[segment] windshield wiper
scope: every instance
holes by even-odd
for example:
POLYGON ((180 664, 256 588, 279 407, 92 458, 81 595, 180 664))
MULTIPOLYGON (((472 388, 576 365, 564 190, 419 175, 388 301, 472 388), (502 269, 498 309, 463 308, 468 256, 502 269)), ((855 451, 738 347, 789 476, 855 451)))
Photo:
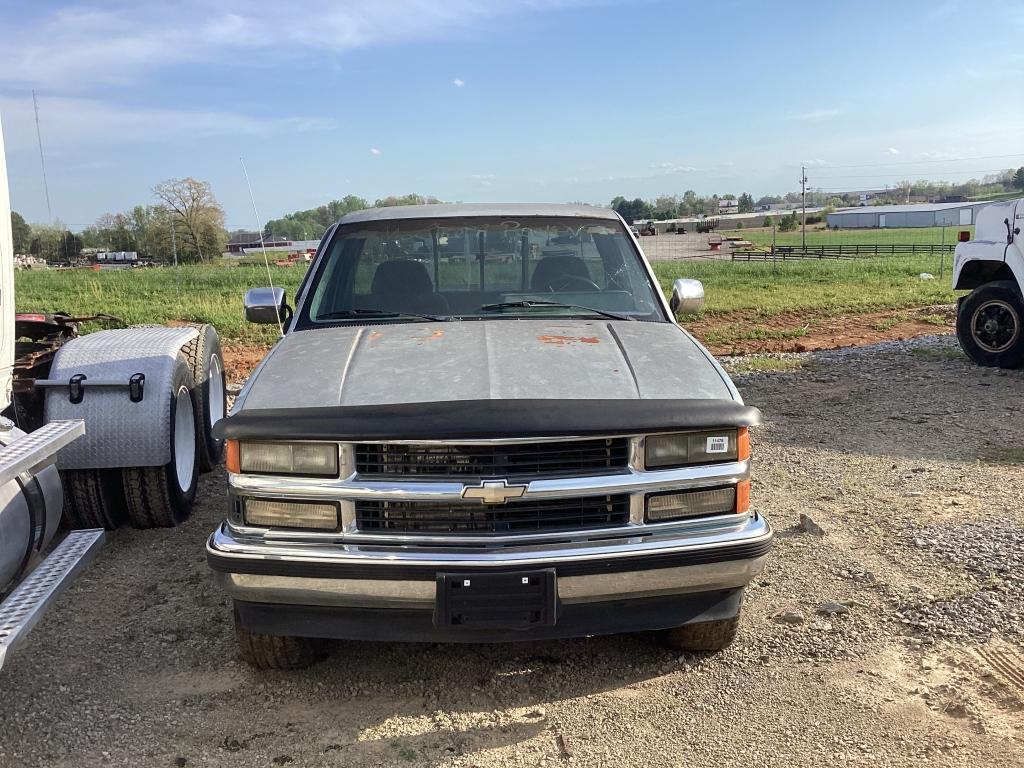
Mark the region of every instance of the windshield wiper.
POLYGON ((585 310, 602 316, 617 320, 625 320, 632 321, 636 319, 631 316, 615 313, 583 305, 537 300, 521 300, 487 304, 478 307, 477 311, 486 312, 509 308, 522 308, 541 307, 575 309, 585 310))
POLYGON ((377 309, 345 309, 317 315, 315 320, 336 319, 341 319, 363 317, 392 318, 416 318, 434 321, 444 321, 450 318, 440 316, 418 313, 389 311, 377 309))

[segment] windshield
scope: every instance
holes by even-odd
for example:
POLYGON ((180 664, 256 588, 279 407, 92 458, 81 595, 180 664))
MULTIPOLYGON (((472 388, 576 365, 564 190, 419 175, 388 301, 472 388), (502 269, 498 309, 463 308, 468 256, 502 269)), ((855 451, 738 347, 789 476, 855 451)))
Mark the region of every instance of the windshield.
POLYGON ((604 316, 618 319, 665 320, 655 289, 628 234, 619 222, 576 218, 521 218, 517 220, 478 217, 458 219, 396 220, 355 225, 340 230, 316 266, 296 328, 350 322, 377 322, 383 319, 401 320, 565 316, 604 316))

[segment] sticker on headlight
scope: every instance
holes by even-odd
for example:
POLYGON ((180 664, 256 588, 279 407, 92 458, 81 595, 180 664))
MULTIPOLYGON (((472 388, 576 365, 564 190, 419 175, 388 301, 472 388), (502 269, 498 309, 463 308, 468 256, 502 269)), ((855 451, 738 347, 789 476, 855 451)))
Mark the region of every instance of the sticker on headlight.
POLYGON ((710 436, 706 438, 706 453, 710 454, 715 453, 724 453, 728 451, 728 436, 710 436))

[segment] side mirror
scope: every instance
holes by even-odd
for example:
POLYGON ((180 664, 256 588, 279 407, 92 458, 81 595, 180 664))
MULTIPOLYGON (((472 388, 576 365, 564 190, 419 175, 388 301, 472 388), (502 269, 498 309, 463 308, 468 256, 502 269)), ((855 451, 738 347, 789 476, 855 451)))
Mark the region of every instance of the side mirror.
POLYGON ((275 324, 282 323, 288 319, 288 309, 283 288, 277 287, 273 288, 253 288, 246 291, 243 302, 245 317, 247 321, 259 324, 275 324))
POLYGON ((704 289, 702 284, 699 280, 691 279, 676 279, 673 284, 672 293, 669 304, 674 315, 691 315, 700 312, 704 305, 704 289))

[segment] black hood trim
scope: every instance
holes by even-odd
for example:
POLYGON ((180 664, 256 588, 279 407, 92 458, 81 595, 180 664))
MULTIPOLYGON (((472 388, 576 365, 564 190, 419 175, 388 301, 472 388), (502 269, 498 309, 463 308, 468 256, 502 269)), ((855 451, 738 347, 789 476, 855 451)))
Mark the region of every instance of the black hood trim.
POLYGON ((679 430, 729 428, 755 426, 761 423, 761 412, 756 408, 725 399, 607 400, 508 399, 497 400, 444 401, 363 406, 339 406, 295 409, 245 409, 222 420, 213 429, 213 436, 218 439, 324 440, 455 440, 610 435, 679 430))

